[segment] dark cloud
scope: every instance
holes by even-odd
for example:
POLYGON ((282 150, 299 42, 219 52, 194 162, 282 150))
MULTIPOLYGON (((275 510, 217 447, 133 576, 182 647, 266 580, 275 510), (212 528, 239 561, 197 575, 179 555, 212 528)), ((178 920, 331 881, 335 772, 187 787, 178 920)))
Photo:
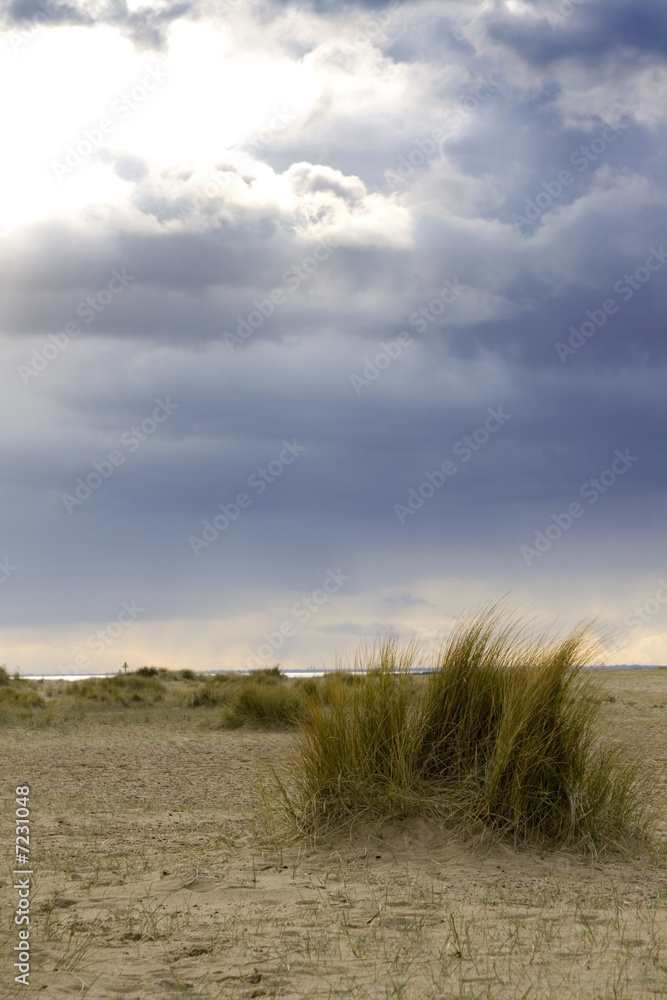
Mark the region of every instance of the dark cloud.
MULTIPOLYGON (((121 145, 96 157, 127 186, 116 202, 14 229, 3 242, 0 289, 5 327, 4 397, 14 420, 3 433, 1 490, 12 531, 6 550, 21 568, 3 586, 3 620, 26 625, 103 620, 120 601, 137 598, 151 621, 218 619, 222 630, 272 600, 276 615, 338 567, 351 577, 343 590, 352 603, 311 624, 314 631, 337 642, 389 627, 387 611, 406 623, 494 590, 540 595, 565 610, 627 599, 662 570, 656 520, 665 485, 657 450, 663 414, 665 276, 662 111, 650 72, 659 62, 654 40, 664 17, 653 4, 630 7, 587 0, 562 25, 550 26, 545 5, 517 15, 498 5, 467 19, 465 7, 402 5, 402 23, 380 56, 344 57, 321 44, 330 87, 301 118, 249 156, 251 143, 218 151, 210 164, 161 166, 121 145), (572 502, 584 510, 547 552, 527 565, 520 548, 564 518, 572 502), (259 491, 251 478, 277 461, 287 441, 306 449, 259 491), (194 553, 190 540, 224 511, 228 524, 194 553), (151 425, 152 411, 165 397, 176 405, 168 420, 151 425), (68 342, 52 338, 70 321, 82 327, 68 342), (67 508, 81 481, 90 495, 67 508), (589 503, 580 491, 605 478, 589 503), (435 601, 429 599, 444 578, 451 588, 435 601), (234 515, 240 493, 253 501, 234 515)), ((200 8, 184 4, 130 12, 120 3, 59 8, 53 23, 76 24, 76 12, 129 32, 141 47, 160 47, 173 19, 200 16, 200 8)), ((256 36, 273 41, 271 18, 257 17, 256 36)), ((9 12, 16 26, 35 8, 14 3, 9 12)), ((336 19, 342 8, 317 1, 311 9, 336 19)))
POLYGON ((23 30, 37 27, 93 26, 106 25, 116 28, 130 39, 140 49, 150 49, 160 51, 165 48, 168 29, 174 21, 184 17, 196 15, 196 4, 189 2, 155 4, 130 11, 125 0, 102 0, 73 4, 56 0, 13 0, 4 11, 3 22, 6 29, 13 30, 23 30))
POLYGON ((626 59, 625 50, 631 49, 664 58, 667 33, 667 8, 657 0, 644 0, 640 3, 631 3, 626 0, 580 0, 580 4, 545 3, 534 8, 531 18, 511 14, 506 8, 496 8, 484 18, 484 23, 490 37, 508 46, 528 62, 538 65, 548 65, 559 59, 576 59, 595 62, 611 55, 616 61, 626 59))
POLYGON ((86 12, 85 8, 67 3, 60 3, 55 0, 14 0, 5 8, 4 17, 4 22, 8 27, 27 28, 38 26, 89 25, 94 23, 94 16, 86 12))

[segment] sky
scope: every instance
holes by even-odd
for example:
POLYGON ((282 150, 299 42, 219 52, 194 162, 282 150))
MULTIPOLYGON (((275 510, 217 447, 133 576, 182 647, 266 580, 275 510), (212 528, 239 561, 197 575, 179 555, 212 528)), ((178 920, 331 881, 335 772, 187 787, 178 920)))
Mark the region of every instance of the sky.
POLYGON ((432 641, 470 610, 503 597, 557 630, 591 618, 608 643, 606 663, 667 664, 667 578, 662 434, 664 426, 665 226, 666 7, 660 0, 462 0, 366 2, 243 0, 131 4, 121 0, 10 0, 0 16, 3 157, 0 166, 1 431, 0 660, 23 673, 93 673, 149 665, 194 669, 321 668, 387 630, 432 641))

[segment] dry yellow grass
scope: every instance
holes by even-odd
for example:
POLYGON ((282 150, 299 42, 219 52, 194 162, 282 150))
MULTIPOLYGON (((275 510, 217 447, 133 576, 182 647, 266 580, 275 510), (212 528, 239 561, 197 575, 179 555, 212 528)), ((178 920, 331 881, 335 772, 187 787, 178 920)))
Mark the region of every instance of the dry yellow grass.
MULTIPOLYGON (((114 713, 48 728, 5 727, 1 734, 1 764, 5 782, 2 839, 4 853, 1 998, 26 996, 26 987, 13 985, 15 892, 12 888, 14 786, 31 785, 34 884, 32 937, 35 943, 30 992, 56 1000, 80 996, 89 1000, 256 997, 427 1000, 515 1000, 608 1000, 667 996, 667 875, 660 856, 581 858, 566 852, 517 851, 453 839, 423 819, 358 829, 353 838, 314 848, 300 841, 269 844, 260 824, 262 801, 257 783, 269 763, 279 768, 294 738, 292 734, 202 729, 202 709, 181 713, 162 706, 134 708, 134 724, 114 713)), ((667 670, 605 673, 602 727, 608 734, 628 740, 642 755, 653 782, 661 832, 667 836, 667 670)))

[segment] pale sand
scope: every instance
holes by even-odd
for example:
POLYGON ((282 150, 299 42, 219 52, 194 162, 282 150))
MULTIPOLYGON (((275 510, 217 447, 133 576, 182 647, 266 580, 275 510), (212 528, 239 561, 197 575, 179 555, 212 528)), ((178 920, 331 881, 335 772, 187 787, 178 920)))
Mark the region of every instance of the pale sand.
MULTIPOLYGON (((169 731, 154 725, 85 725, 68 732, 10 727, 0 731, 0 754, 5 788, 2 830, 3 857, 0 998, 37 995, 52 998, 227 998, 256 997, 430 1000, 452 998, 563 1000, 667 996, 667 874, 657 859, 583 861, 569 854, 493 849, 490 853, 454 840, 424 821, 388 825, 382 833, 316 849, 296 842, 275 850, 260 845, 253 830, 262 802, 255 785, 264 758, 279 763, 292 738, 287 734, 216 732, 178 724, 169 731), (13 984, 16 891, 12 889, 14 785, 31 784, 33 866, 35 871, 31 926, 32 968, 29 988, 13 984)), ((667 834, 667 671, 605 674, 604 682, 615 701, 604 702, 604 727, 640 750, 654 778, 663 834, 667 834)))

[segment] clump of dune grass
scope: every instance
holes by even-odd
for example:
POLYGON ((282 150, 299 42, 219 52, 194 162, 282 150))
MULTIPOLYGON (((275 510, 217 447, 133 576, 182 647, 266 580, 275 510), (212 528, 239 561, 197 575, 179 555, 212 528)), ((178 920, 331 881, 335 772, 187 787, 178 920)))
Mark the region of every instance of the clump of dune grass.
POLYGON ((45 701, 33 688, 23 689, 19 689, 15 687, 4 687, 0 695, 0 703, 4 706, 13 706, 30 708, 45 706, 45 701))
POLYGON ((227 704, 232 700, 234 690, 238 684, 238 679, 231 672, 212 676, 206 679, 192 694, 187 697, 185 704, 191 707, 206 707, 227 704))
POLYGON ((254 728, 283 729, 292 728, 302 719, 305 709, 305 701, 298 689, 291 685, 246 680, 234 692, 232 699, 224 711, 220 721, 221 728, 238 728, 245 725, 254 728))
POLYGON ((288 679, 281 672, 279 663, 272 666, 273 667, 256 669, 251 671, 249 677, 255 682, 261 684, 267 684, 271 685, 286 681, 288 679))
POLYGON ((581 670, 599 651, 588 626, 580 626, 561 639, 550 639, 497 604, 460 623, 430 656, 431 673, 424 678, 409 674, 423 656, 416 642, 402 646, 394 635, 359 650, 351 667, 358 683, 332 685, 326 700, 306 694, 306 709, 291 766, 293 792, 282 792, 292 820, 300 831, 316 834, 361 818, 382 818, 432 815, 470 832, 485 831, 519 842, 551 846, 578 845, 595 850, 605 845, 620 845, 649 832, 646 797, 637 764, 620 748, 602 743, 596 725, 600 700, 595 679, 581 670))
POLYGON ((322 680, 316 692, 306 694, 306 713, 298 738, 298 746, 292 762, 299 788, 299 802, 294 811, 302 828, 313 830, 365 813, 376 815, 403 813, 415 804, 419 734, 414 724, 415 711, 410 672, 417 650, 413 643, 401 649, 396 636, 390 636, 371 647, 363 646, 354 656, 351 675, 357 682, 348 684, 342 671, 322 680))
POLYGON ((3 664, 0 668, 0 686, 5 686, 11 684, 11 678, 3 664))
POLYGON ((297 678, 292 681, 299 691, 310 700, 317 704, 330 706, 334 703, 340 686, 350 687, 359 683, 363 679, 361 674, 338 669, 330 671, 319 677, 297 678))
POLYGON ((93 678, 71 682, 68 694, 87 700, 102 702, 117 702, 124 705, 135 703, 154 703, 162 700, 165 693, 165 686, 159 678, 151 674, 147 675, 138 671, 134 673, 118 674, 111 677, 93 678))
POLYGON ((0 723, 6 723, 17 719, 25 721, 32 718, 35 710, 41 710, 46 706, 46 702, 32 687, 22 688, 12 685, 0 685, 0 723))
POLYGON ((153 666, 143 666, 135 671, 134 674, 141 677, 152 677, 157 676, 161 673, 166 674, 166 670, 153 666))

